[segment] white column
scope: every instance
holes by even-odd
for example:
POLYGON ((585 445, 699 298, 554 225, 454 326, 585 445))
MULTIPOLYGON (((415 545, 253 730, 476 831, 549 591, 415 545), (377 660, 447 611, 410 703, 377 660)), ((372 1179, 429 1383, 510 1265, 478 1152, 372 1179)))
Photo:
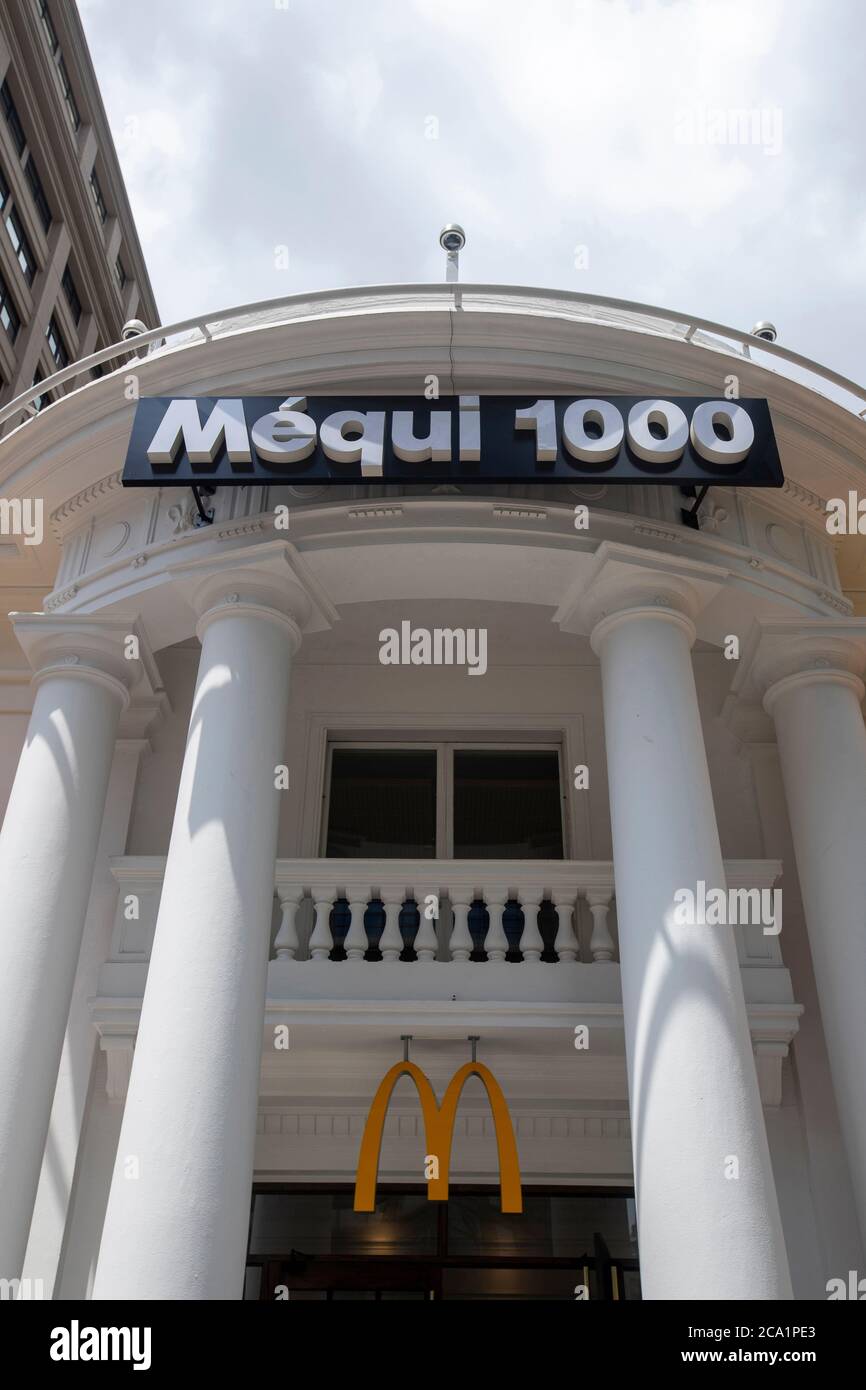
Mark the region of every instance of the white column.
POLYGON ((657 594, 620 595, 593 629, 591 642, 601 661, 641 1271, 645 1299, 789 1299, 792 1292, 732 928, 674 924, 676 890, 726 887, 690 655, 695 632, 682 586, 657 594))
POLYGON ((764 705, 774 720, 812 958, 841 1128, 845 1141, 862 1236, 866 1243, 866 922, 866 731, 862 715, 865 624, 857 624, 857 641, 834 635, 852 624, 809 624, 809 632, 769 633, 764 639, 764 705))
POLYGON ((196 597, 202 651, 135 1054, 95 1279, 94 1299, 234 1299, 241 1298, 249 1213, 279 809, 274 770, 282 763, 287 718, 290 662, 308 606, 300 593, 268 582, 258 573, 213 575, 196 597))
POLYGON ((20 1276, 39 1178, 89 896, 120 712, 140 665, 124 658, 124 640, 130 625, 114 619, 62 619, 39 615, 20 615, 14 629, 36 671, 36 695, 0 838, 0 900, 3 920, 0 935, 0 1191, 0 1279, 20 1276))

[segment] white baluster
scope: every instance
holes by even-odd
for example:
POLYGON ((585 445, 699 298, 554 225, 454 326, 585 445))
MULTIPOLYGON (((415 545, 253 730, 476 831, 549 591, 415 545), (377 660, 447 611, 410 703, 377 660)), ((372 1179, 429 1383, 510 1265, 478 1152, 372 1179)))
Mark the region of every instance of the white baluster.
POLYGON ((368 891, 366 887, 352 885, 347 892, 351 916, 349 929, 343 944, 348 960, 363 960, 369 944, 364 922, 364 918, 368 902, 368 891))
POLYGON ((297 913, 303 896, 300 889, 294 888, 280 891, 279 898, 282 916, 280 925, 274 943, 276 960, 295 960, 299 946, 299 939, 296 924, 297 913))
POLYGON ((404 942, 399 926, 399 919, 404 900, 402 890, 384 887, 380 894, 385 912, 385 925, 379 941, 379 948, 384 961, 398 961, 404 946, 404 942))
POLYGON ((575 906, 573 899, 563 894, 558 894, 553 900, 557 911, 558 925, 554 946, 559 961, 572 962, 580 958, 580 945, 574 931, 572 919, 575 906))
POLYGON ((314 899, 315 907, 315 922, 309 945, 310 955, 313 960, 327 960, 334 944, 330 925, 330 916, 335 896, 335 890, 323 890, 316 892, 314 899))
POLYGON ((489 925, 483 946, 489 961, 504 961, 509 947, 503 924, 503 915, 508 898, 507 889, 491 889, 485 899, 489 917, 489 925))
POLYGON ((587 889, 586 896, 593 919, 593 927, 590 944, 590 951, 594 962, 605 962, 614 961, 615 945, 607 924, 608 911, 611 900, 611 890, 599 889, 587 889))
MULTIPOLYGON (((452 960, 462 962, 469 961, 474 944, 468 925, 471 903, 462 896, 457 898, 451 897, 451 905, 453 917, 453 924, 449 942, 450 956, 452 960)), ((466 893, 465 898, 469 899, 470 895, 466 893)))
POLYGON ((520 950, 525 961, 539 961, 544 948, 544 943, 538 924, 538 918, 542 896, 541 890, 534 890, 523 894, 521 902, 524 918, 524 925, 520 940, 520 950))
POLYGON ((415 896, 420 916, 419 926, 414 941, 414 949, 419 962, 430 962, 435 960, 438 950, 438 941, 433 920, 425 915, 425 898, 423 894, 419 897, 415 896))

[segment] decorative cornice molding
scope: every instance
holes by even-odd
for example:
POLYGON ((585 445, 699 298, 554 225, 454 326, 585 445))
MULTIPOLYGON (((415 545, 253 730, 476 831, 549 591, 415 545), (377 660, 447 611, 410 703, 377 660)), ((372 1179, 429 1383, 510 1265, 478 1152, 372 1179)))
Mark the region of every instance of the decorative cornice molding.
POLYGON ((65 604, 75 597, 78 592, 78 584, 73 584, 56 593, 51 594, 44 600, 43 607, 46 612, 51 612, 65 604))
POLYGON ((819 598, 842 614, 849 615, 853 613, 853 603, 837 594, 822 589, 818 595, 819 598))
POLYGON ((353 508, 348 510, 347 515, 351 520, 363 520, 403 516, 403 508, 396 506, 373 506, 371 507, 353 508))
POLYGON ((633 529, 636 534, 648 536, 668 542, 679 542, 685 539, 674 531, 642 524, 634 524, 633 529))
POLYGON ((249 521, 226 527, 219 530, 217 534, 219 540, 232 539, 246 535, 251 535, 261 533, 264 529, 264 523, 261 521, 249 521))
POLYGON ((782 493, 795 502, 819 514, 826 518, 827 507, 826 500, 790 478, 786 478, 783 486, 782 493))
POLYGON ((97 502, 121 489, 121 471, 120 469, 79 492, 50 514, 50 523, 56 538, 61 540, 70 524, 78 520, 81 513, 97 502))

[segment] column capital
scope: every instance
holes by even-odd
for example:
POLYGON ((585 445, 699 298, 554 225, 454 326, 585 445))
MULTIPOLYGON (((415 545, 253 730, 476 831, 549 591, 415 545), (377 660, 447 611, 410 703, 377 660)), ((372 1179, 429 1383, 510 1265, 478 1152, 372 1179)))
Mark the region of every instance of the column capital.
POLYGON ((196 634, 201 638, 207 626, 220 618, 244 613, 266 618, 281 625, 289 634, 294 651, 298 649, 304 631, 325 629, 338 619, 338 614, 293 547, 283 541, 252 547, 245 553, 219 557, 208 556, 181 564, 174 571, 175 582, 196 616, 196 634))
POLYGON ((850 686, 861 702, 866 691, 861 677, 866 669, 866 618, 813 619, 792 617, 766 622, 756 620, 748 636, 731 690, 730 701, 761 707, 770 715, 780 694, 797 687, 819 684, 838 684, 850 686))
POLYGON ((124 710, 129 704, 133 689, 140 686, 152 691, 161 689, 157 669, 138 619, 114 615, 56 615, 36 613, 11 613, 10 617, 17 638, 34 672, 34 683, 53 676, 87 679, 107 686, 119 696, 124 710))
POLYGON ((650 556, 644 549, 604 541, 595 554, 590 574, 579 579, 566 594, 554 618, 563 631, 578 632, 589 635, 594 650, 598 651, 598 643, 613 626, 627 618, 644 617, 680 624, 692 643, 695 637, 695 623, 699 615, 715 596, 727 578, 727 572, 714 566, 662 554, 650 556))

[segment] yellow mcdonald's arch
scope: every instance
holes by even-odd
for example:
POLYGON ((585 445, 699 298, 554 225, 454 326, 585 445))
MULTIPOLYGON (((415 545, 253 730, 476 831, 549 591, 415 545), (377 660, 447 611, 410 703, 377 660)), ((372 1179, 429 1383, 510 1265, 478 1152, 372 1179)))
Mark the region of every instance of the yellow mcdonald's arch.
POLYGON ((371 1104, 360 1147, 355 1188, 354 1211, 374 1212, 381 1146, 386 1116, 395 1085, 404 1074, 412 1078, 419 1095, 425 1129, 427 1152, 438 1159, 438 1175, 429 1181, 428 1199, 444 1202, 448 1197, 451 1146, 457 1109, 464 1085, 470 1076, 477 1075, 484 1085, 490 1104, 494 1122, 499 1161, 501 1210, 505 1213, 522 1213, 522 1193, 517 1149, 510 1117, 502 1091, 494 1076, 483 1064, 472 1061, 459 1068, 448 1085, 440 1108, 431 1084, 421 1069, 405 1059, 395 1064, 382 1079, 371 1104))

